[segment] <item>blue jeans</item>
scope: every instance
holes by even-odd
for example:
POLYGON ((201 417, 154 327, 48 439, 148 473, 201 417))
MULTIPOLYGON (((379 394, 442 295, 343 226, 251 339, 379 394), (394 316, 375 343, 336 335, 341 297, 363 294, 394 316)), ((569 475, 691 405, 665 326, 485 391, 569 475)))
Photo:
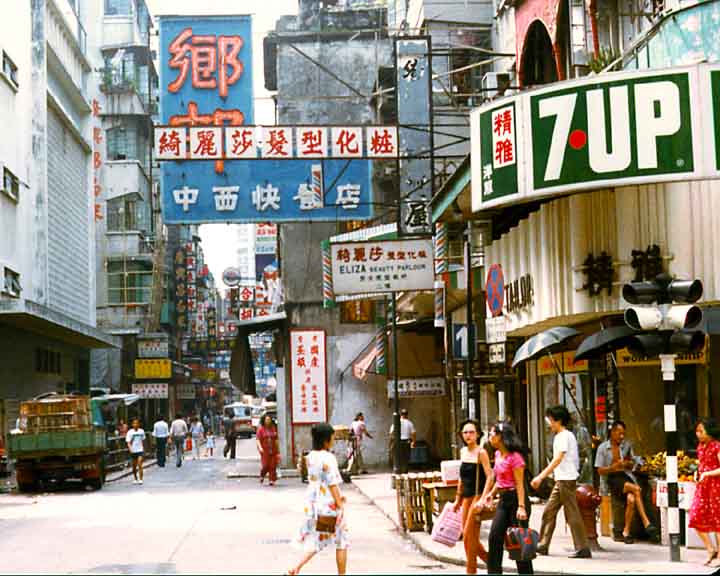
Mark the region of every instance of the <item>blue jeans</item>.
POLYGON ((156 454, 158 466, 164 467, 166 462, 166 456, 167 438, 156 438, 156 454))
POLYGON ((185 441, 185 437, 173 437, 173 441, 176 451, 176 466, 178 467, 182 466, 183 456, 185 441))

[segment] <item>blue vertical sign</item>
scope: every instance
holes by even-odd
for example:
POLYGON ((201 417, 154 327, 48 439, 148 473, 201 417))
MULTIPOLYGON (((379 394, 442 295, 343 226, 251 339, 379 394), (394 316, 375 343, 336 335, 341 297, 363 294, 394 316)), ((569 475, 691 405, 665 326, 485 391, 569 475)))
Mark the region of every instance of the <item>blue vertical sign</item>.
MULTIPOLYGON (((371 162, 367 160, 280 160, 258 159, 217 159, 226 145, 217 127, 246 126, 253 130, 252 23, 250 16, 195 17, 168 16, 159 18, 160 48, 161 125, 182 128, 208 128, 190 133, 191 149, 208 146, 206 160, 175 160, 162 162, 162 204, 164 221, 169 224, 213 222, 259 222, 313 220, 362 220, 372 218, 371 162), (307 191, 320 191, 308 202, 307 191)), ((156 154, 161 143, 155 140, 156 154)))

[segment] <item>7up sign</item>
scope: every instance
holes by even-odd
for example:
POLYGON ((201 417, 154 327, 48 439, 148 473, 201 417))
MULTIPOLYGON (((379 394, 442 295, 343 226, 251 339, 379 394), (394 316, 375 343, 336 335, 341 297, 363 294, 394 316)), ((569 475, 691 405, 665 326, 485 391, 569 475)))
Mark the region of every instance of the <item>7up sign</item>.
POLYGON ((618 180, 642 181, 643 177, 663 175, 693 174, 695 168, 691 102, 690 72, 639 77, 634 74, 625 78, 546 91, 530 96, 533 163, 532 176, 533 188, 537 191, 555 188, 587 188, 589 183, 611 182, 618 185, 618 180))

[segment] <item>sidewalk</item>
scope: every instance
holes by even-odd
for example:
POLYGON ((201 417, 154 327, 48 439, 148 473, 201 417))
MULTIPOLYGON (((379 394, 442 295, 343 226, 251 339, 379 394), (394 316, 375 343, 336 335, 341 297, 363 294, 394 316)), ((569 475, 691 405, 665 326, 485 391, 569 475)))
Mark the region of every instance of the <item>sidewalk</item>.
MULTIPOLYGON (((567 558, 573 549, 572 538, 561 512, 558 516, 556 530, 551 544, 549 556, 540 556, 532 563, 536 573, 553 574, 603 574, 622 573, 645 574, 712 574, 718 569, 702 566, 707 554, 704 550, 681 548, 682 563, 669 562, 669 549, 663 546, 640 542, 630 545, 615 542, 609 537, 599 537, 599 543, 603 550, 593 553, 593 558, 589 560, 567 558)), ((399 528, 395 491, 391 487, 391 474, 385 473, 362 476, 353 476, 352 483, 399 528)), ((439 561, 465 566, 464 550, 461 542, 452 548, 434 542, 425 531, 402 533, 426 555, 439 561)), ((539 531, 544 505, 534 505, 531 514, 531 527, 539 531)), ((503 571, 516 572, 516 565, 504 554, 503 571)), ((483 522, 481 539, 486 545, 490 523, 483 522)))

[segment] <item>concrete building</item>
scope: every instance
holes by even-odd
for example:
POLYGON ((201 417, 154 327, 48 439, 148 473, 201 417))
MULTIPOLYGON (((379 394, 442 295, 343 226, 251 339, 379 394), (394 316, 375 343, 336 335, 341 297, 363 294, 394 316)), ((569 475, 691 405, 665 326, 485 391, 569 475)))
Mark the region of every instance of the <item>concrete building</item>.
POLYGON ((89 53, 99 86, 94 113, 93 184, 96 206, 96 293, 98 325, 106 331, 123 339, 123 350, 97 352, 93 356, 93 385, 130 392, 134 379, 134 361, 137 355, 137 336, 158 331, 164 293, 164 245, 157 193, 152 177, 152 117, 157 111, 158 78, 152 60, 150 47, 151 19, 145 0, 108 0, 95 6, 92 37, 97 39, 89 53))
POLYGON ((0 22, 3 66, 0 75, 0 118, 7 136, 0 145, 3 182, 0 198, 0 392, 2 434, 14 424, 19 401, 47 391, 90 390, 90 350, 117 346, 117 341, 96 327, 95 214, 93 191, 93 124, 92 105, 97 83, 90 54, 89 23, 93 22, 92 8, 73 0, 39 0, 13 4, 12 15, 0 22))

